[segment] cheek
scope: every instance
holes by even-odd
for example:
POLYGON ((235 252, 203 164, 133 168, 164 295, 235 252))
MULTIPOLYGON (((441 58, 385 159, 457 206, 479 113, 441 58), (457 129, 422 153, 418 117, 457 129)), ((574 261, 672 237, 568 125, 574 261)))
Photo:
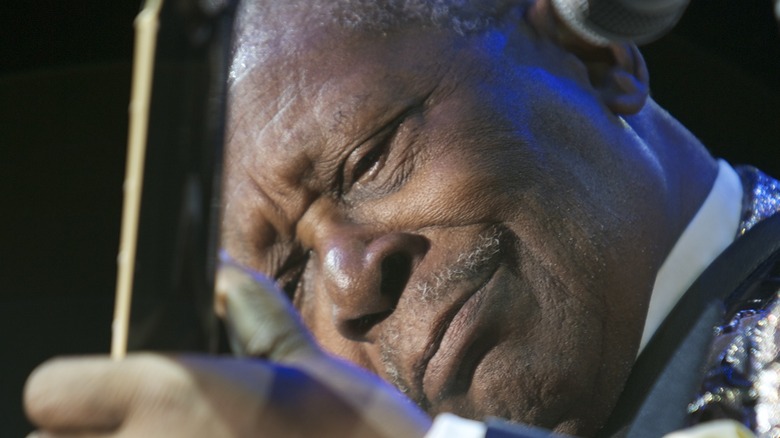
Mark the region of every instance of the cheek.
POLYGON ((471 387, 466 395, 445 401, 437 410, 442 411, 452 410, 471 418, 484 418, 487 414, 551 428, 561 423, 573 407, 584 403, 591 404, 602 363, 603 327, 604 313, 597 301, 584 296, 581 285, 568 283, 556 273, 542 267, 546 263, 527 250, 519 253, 520 267, 503 269, 494 286, 492 296, 481 317, 484 331, 481 335, 488 340, 490 347, 475 370, 471 387))
POLYGON ((588 284, 570 276, 569 272, 560 270, 549 261, 549 255, 524 246, 518 253, 518 269, 507 276, 497 286, 498 299, 488 319, 496 321, 498 344, 490 350, 475 371, 474 382, 469 397, 469 404, 475 411, 468 414, 475 419, 487 415, 500 415, 515 420, 552 428, 581 415, 579 406, 588 406, 586 417, 605 410, 597 398, 604 370, 606 337, 604 332, 607 310, 602 305, 601 290, 590 290, 588 284))
POLYGON ((483 146, 479 148, 453 145, 418 168, 413 178, 402 190, 385 200, 384 205, 372 209, 372 220, 383 223, 393 223, 413 229, 428 226, 455 226, 479 223, 498 223, 512 221, 517 205, 522 203, 536 172, 529 164, 533 162, 520 150, 512 151, 506 144, 499 147, 483 146))

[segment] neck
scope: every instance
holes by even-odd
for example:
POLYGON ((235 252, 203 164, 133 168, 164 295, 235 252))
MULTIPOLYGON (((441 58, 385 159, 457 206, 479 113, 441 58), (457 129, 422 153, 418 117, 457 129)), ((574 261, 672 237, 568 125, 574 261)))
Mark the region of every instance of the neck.
POLYGON ((667 208, 670 213, 669 251, 679 237, 709 194, 718 171, 718 164, 699 140, 679 122, 650 98, 644 109, 634 116, 626 117, 626 121, 649 146, 654 150, 663 170, 667 185, 667 208))

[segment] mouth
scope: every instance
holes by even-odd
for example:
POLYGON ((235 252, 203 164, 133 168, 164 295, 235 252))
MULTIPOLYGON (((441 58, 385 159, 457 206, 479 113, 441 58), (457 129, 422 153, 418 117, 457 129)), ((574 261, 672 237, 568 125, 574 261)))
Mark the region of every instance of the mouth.
POLYGON ((428 406, 449 396, 465 392, 469 389, 476 366, 491 346, 490 342, 482 342, 479 327, 479 314, 500 264, 494 262, 490 269, 486 270, 486 274, 477 285, 451 306, 435 323, 432 338, 417 368, 419 374, 415 377, 421 388, 428 406))

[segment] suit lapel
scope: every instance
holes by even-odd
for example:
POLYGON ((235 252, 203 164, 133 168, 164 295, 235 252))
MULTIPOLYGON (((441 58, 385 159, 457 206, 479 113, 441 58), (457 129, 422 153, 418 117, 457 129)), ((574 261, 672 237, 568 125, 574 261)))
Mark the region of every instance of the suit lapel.
POLYGON ((776 215, 759 223, 725 250, 694 283, 677 304, 638 358, 616 407, 600 436, 622 436, 655 438, 686 426, 687 406, 694 398, 702 379, 702 373, 712 340, 713 328, 723 323, 727 312, 724 302, 738 303, 751 299, 750 293, 757 289, 751 286, 780 258, 780 215, 776 215))

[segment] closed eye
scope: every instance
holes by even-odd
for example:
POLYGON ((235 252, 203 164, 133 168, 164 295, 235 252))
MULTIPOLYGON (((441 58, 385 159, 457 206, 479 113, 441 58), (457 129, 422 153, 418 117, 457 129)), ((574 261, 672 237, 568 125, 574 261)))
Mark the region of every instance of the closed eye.
POLYGON ((352 179, 353 184, 360 181, 362 177, 377 167, 387 148, 387 142, 382 142, 382 143, 373 148, 357 162, 352 170, 352 179))
POLYGON ((285 294, 291 301, 295 301, 296 294, 300 288, 301 280, 306 268, 310 255, 310 251, 297 251, 289 256, 277 277, 277 282, 285 294))
POLYGON ((341 182, 340 186, 342 194, 348 193, 352 186, 360 182, 364 182, 376 174, 380 170, 392 142, 403 120, 409 115, 407 111, 398 117, 376 134, 372 139, 358 147, 351 153, 343 167, 340 180, 341 182))
POLYGON ((294 301, 296 292, 299 288, 300 280, 303 274, 305 265, 301 265, 301 267, 297 267, 292 275, 282 283, 282 288, 286 296, 292 301, 294 301))

